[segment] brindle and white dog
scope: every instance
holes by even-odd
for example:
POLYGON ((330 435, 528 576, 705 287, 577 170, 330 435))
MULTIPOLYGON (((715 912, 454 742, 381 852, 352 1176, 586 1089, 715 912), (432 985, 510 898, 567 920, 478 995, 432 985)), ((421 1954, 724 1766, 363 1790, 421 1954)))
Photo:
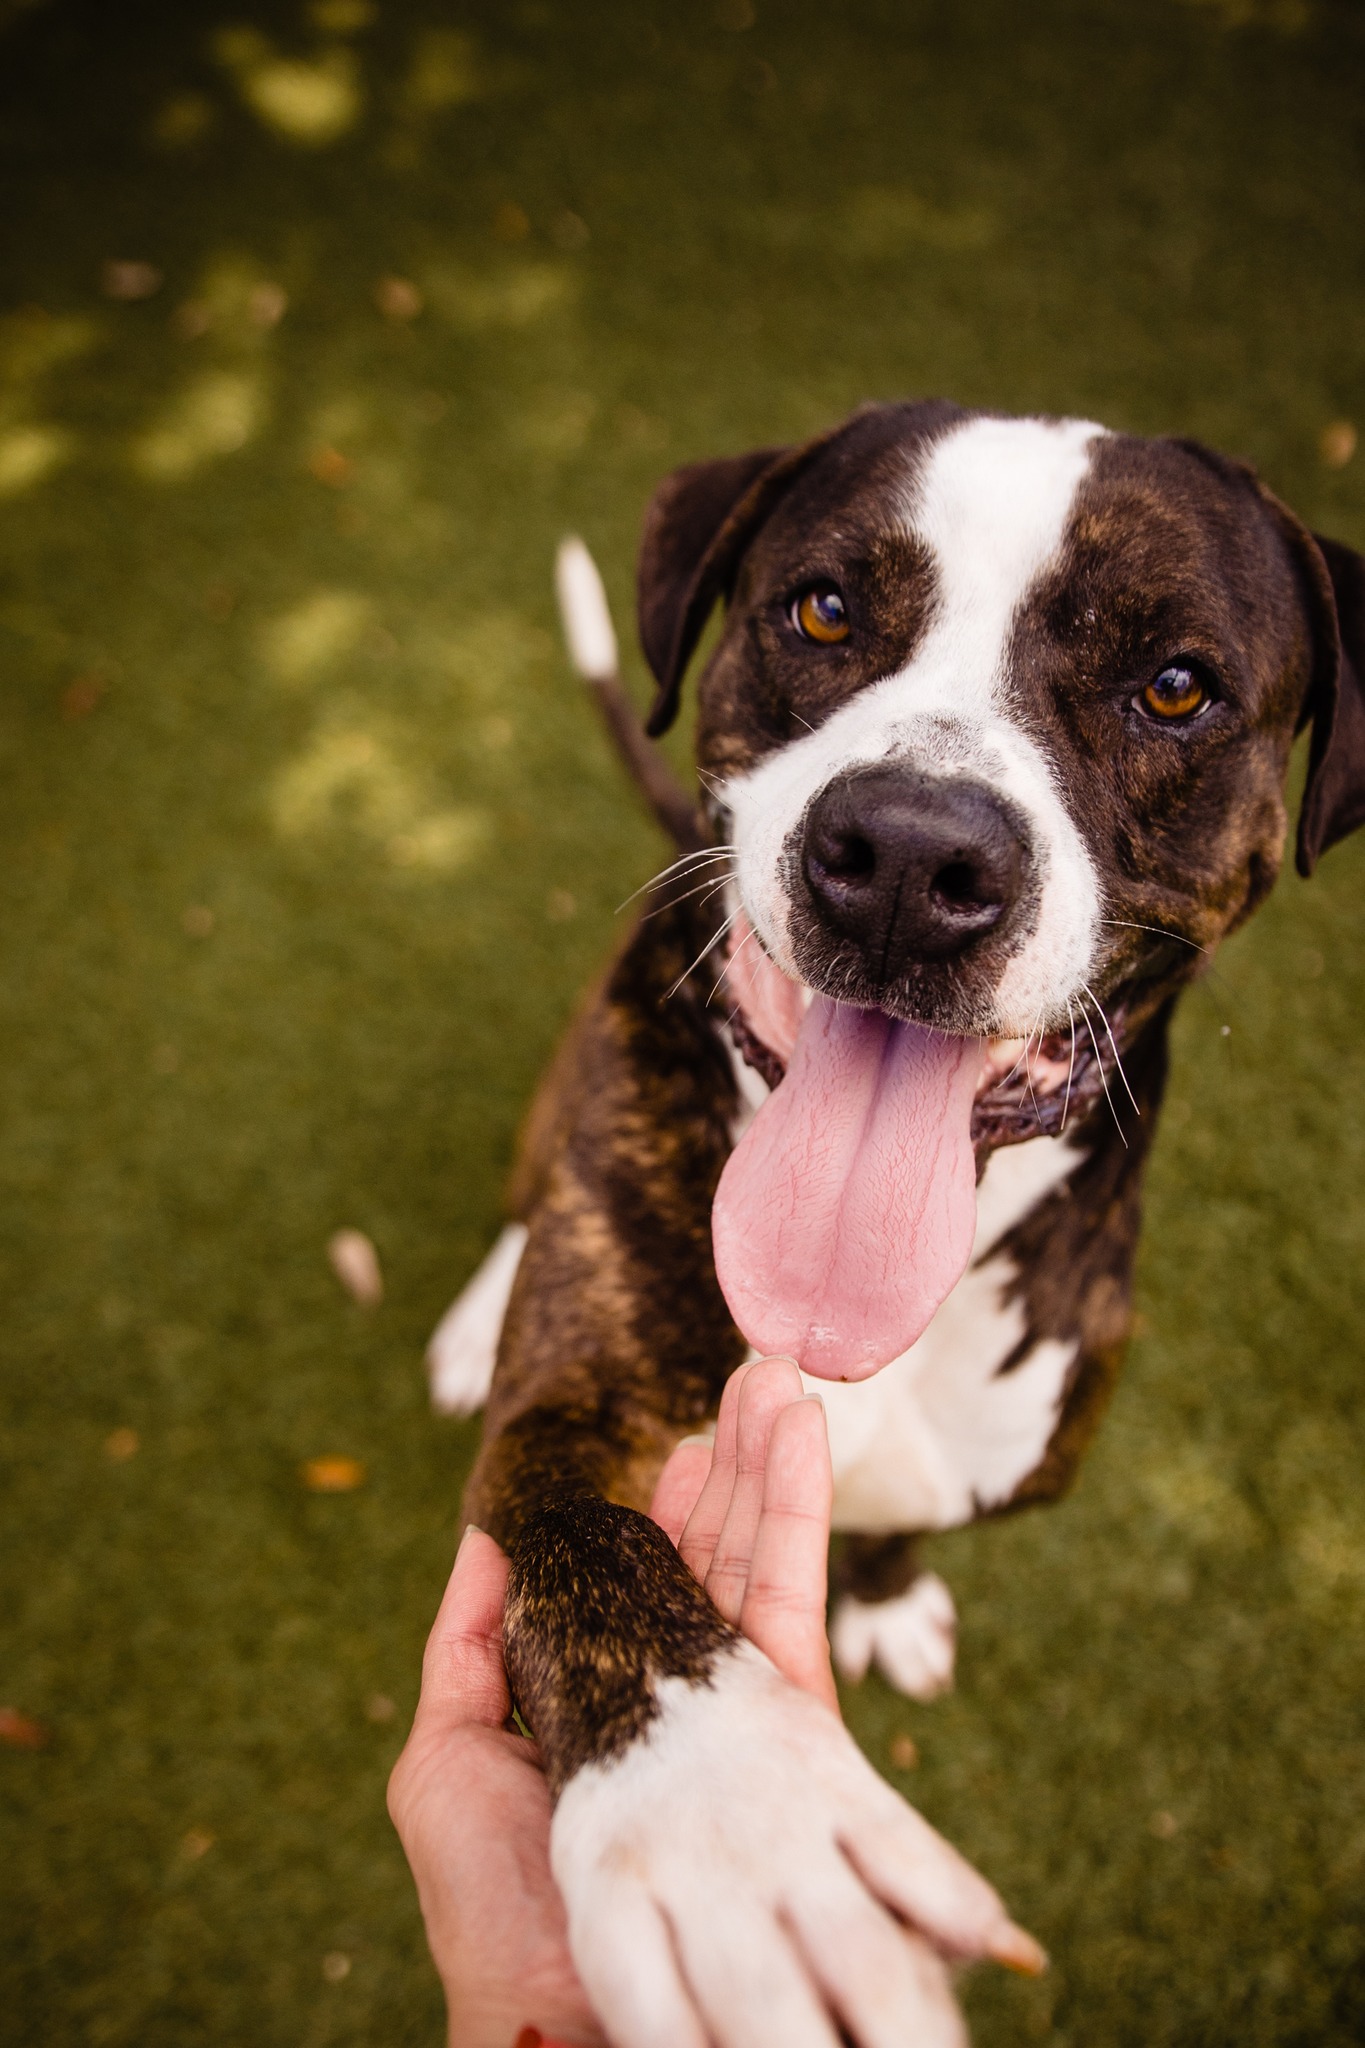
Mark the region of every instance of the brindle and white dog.
POLYGON ((1285 777, 1295 732, 1313 725, 1297 852, 1301 872, 1365 816, 1365 561, 1310 532, 1243 467, 1190 442, 1133 439, 1075 420, 1009 419, 927 402, 870 408, 808 445, 695 465, 666 478, 648 510, 639 565, 639 628, 659 689, 650 731, 674 718, 685 667, 718 600, 727 620, 700 684, 698 848, 654 901, 561 1051, 531 1113, 507 1231, 437 1337, 436 1398, 489 1409, 465 1512, 512 1553, 506 1661, 557 1794, 552 1851, 582 1978, 620 2048, 916 2042, 955 2039, 958 2023, 937 1961, 991 1950, 1004 1920, 992 1895, 864 1762, 843 1731, 726 1625, 643 1511, 669 1448, 713 1417, 727 1375, 754 1351, 791 1355, 825 1392, 844 1547, 833 1645, 847 1674, 876 1661, 904 1690, 926 1696, 951 1676, 954 1612, 942 1582, 916 1573, 914 1535, 1059 1495, 1102 1412, 1125 1346, 1143 1167, 1156 1123, 1174 1001, 1272 887, 1286 834, 1285 777))

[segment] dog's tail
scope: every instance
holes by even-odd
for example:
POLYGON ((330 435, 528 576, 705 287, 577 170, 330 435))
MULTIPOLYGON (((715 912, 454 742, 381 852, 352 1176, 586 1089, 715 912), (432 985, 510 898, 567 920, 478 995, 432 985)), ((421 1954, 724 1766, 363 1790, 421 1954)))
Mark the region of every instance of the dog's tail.
POLYGON ((662 753, 647 736, 620 679, 617 643, 605 590, 594 560, 582 540, 570 535, 559 544, 555 566, 555 586, 568 650, 575 669, 591 689, 620 756, 659 823, 683 853, 703 844, 695 807, 662 753))

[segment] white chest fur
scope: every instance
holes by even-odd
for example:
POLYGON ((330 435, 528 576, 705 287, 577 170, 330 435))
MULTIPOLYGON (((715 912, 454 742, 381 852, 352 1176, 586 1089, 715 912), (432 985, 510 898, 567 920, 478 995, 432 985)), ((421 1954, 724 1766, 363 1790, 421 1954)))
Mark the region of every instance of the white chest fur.
POLYGON ((1076 1166, 1081 1155, 1065 1139, 1039 1138, 993 1154, 978 1192, 978 1222, 971 1263, 920 1339, 908 1352, 870 1379, 850 1385, 807 1378, 807 1387, 825 1400, 835 1477, 835 1527, 869 1533, 945 1528, 971 1520, 980 1509, 1004 1502, 1040 1460, 1052 1435, 1076 1346, 1042 1339, 1008 1375, 998 1376, 999 1367, 1026 1334, 1023 1306, 1004 1297, 1015 1270, 1011 1261, 991 1248, 1076 1166))

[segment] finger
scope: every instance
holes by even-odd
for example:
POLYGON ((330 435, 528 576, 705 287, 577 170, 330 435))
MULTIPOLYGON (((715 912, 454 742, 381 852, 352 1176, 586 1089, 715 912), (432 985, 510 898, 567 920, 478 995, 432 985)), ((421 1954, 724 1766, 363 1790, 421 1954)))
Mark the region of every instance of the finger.
POLYGON ((674 1546, 678 1546, 687 1523, 694 1511, 712 1464, 713 1444, 708 1438, 683 1438, 667 1461, 659 1478, 650 1507, 650 1516, 665 1532, 674 1546))
POLYGON ((784 1676, 838 1711, 826 1627, 828 1552, 833 1483, 824 1407, 818 1396, 808 1396, 784 1408, 773 1421, 767 1450, 761 1509, 740 1615, 741 1631, 771 1659, 784 1676))
POLYGON ((744 1382, 752 1370, 752 1364, 744 1364, 733 1373, 724 1388, 718 1416, 711 1465, 705 1482, 679 1542, 679 1552, 697 1579, 704 1583, 732 1493, 736 1466, 739 1401, 744 1382))
POLYGON ((760 1361, 751 1368, 739 1393, 736 1467, 730 1501, 704 1584, 723 1617, 738 1624, 763 1505, 765 1470, 772 1427, 781 1410, 801 1399, 801 1382, 796 1366, 788 1359, 774 1358, 760 1361))
POLYGON ((1033 1937, 1013 1922, 995 1889, 914 1810, 891 1794, 897 1806, 882 1805, 884 1818, 851 1827, 843 1844, 846 1854, 870 1888, 905 1919, 921 1930, 946 1956, 961 1960, 987 1956, 1024 1974, 1039 1975, 1047 1968, 1047 1955, 1033 1937))
POLYGON ((512 1706, 503 1657, 502 1625, 509 1561, 492 1538, 471 1525, 465 1532, 425 1650, 418 1716, 425 1724, 502 1726, 512 1706))
POLYGON ((920 2048, 966 2048, 966 2035, 944 1962, 924 1941, 902 1929, 867 1893, 846 1864, 840 1874, 823 1873, 819 1890, 804 1894, 798 1890, 788 1899, 787 1914, 810 1970, 860 2048, 901 2048, 911 2040, 920 2048))

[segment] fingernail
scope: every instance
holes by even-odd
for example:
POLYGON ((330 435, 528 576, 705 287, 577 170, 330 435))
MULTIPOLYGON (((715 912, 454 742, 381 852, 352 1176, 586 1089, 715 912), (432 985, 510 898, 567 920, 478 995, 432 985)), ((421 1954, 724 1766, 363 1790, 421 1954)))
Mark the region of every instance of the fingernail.
POLYGON ((821 1408, 823 1413, 824 1407, 823 1397, 817 1393, 812 1392, 802 1396, 802 1401, 813 1403, 821 1408))
POLYGON ((470 1536, 476 1534, 482 1535, 486 1532, 470 1521, 465 1526, 460 1538, 456 1553, 457 1561, 470 1536))
POLYGON ((689 1447, 702 1446, 709 1450, 714 1448, 714 1435, 707 1433, 697 1433, 680 1438, 675 1446, 675 1450, 689 1447))
POLYGON ((1036 1977, 1042 1975, 1049 1967, 1049 1956, 1039 1943, 1023 1929, 1010 1922, 992 1945, 989 1952, 993 1958, 1004 1966, 1018 1973, 1036 1977))

